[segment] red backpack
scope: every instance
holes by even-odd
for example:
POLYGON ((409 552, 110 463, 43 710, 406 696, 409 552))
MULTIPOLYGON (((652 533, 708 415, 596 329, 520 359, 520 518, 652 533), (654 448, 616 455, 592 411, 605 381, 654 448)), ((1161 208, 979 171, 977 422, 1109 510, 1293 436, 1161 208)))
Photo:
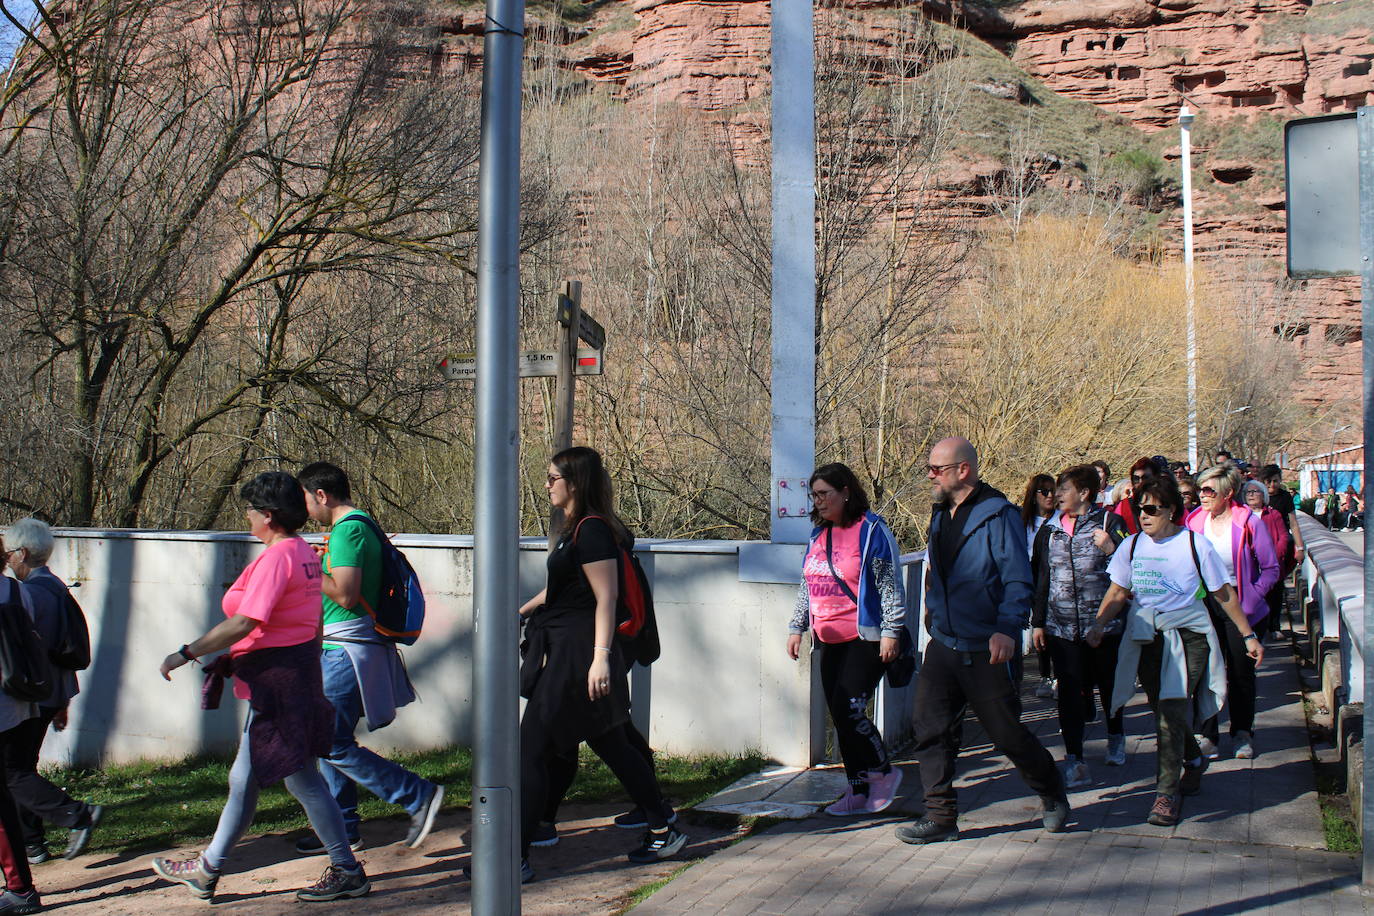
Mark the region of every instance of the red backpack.
MULTIPOLYGON (((616 616, 616 632, 629 659, 647 666, 657 660, 661 653, 652 596, 647 577, 637 557, 617 542, 619 556, 617 561, 618 589, 616 616)), ((590 518, 602 518, 588 515, 579 522, 572 539, 575 544, 582 524, 590 518)))

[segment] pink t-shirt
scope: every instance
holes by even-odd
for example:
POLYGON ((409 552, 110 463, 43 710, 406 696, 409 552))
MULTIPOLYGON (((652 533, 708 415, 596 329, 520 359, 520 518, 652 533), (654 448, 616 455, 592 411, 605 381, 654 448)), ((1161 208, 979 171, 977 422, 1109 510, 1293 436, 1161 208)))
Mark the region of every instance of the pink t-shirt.
POLYGON ((261 623, 229 649, 236 656, 257 649, 297 645, 315 637, 319 631, 322 611, 321 596, 321 563, 311 546, 299 537, 281 539, 270 546, 245 568, 223 598, 222 605, 226 617, 247 616, 261 623))
MULTIPOLYGON (((840 643, 858 639, 857 606, 844 592, 832 573, 826 557, 826 536, 823 531, 811 546, 804 561, 803 574, 809 591, 811 623, 816 638, 823 643, 840 643)), ((860 535, 861 519, 846 528, 831 526, 832 545, 831 558, 835 569, 857 597, 861 572, 860 535)))

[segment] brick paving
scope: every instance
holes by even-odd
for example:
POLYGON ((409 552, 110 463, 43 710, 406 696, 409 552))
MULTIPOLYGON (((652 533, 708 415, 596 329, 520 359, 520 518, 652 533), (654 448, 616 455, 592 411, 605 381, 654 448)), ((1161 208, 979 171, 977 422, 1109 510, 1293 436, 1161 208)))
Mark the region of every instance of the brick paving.
MULTIPOLYGON (((1296 668, 1287 645, 1272 645, 1260 673, 1255 760, 1231 760, 1229 742, 1223 737, 1223 758, 1208 770, 1200 796, 1184 800, 1183 820, 1176 828, 1156 828, 1143 822, 1153 799, 1154 749, 1152 721, 1139 694, 1127 710, 1128 766, 1111 769, 1102 764, 1106 741, 1101 721, 1089 728, 1086 756, 1097 783, 1070 795, 1076 816, 1071 831, 1048 835, 1039 826, 1039 803, 977 728, 969 727, 960 766, 961 839, 928 847, 909 846, 894 839, 893 827, 922 812, 918 767, 905 761, 903 792, 890 817, 843 820, 821 816, 780 823, 698 863, 635 908, 634 916, 730 914, 944 913, 1161 914, 1245 913, 1338 914, 1366 912, 1356 857, 1325 851, 1296 668)), ((1027 678, 1026 720, 1060 761, 1063 755, 1052 702, 1031 697, 1027 678)))

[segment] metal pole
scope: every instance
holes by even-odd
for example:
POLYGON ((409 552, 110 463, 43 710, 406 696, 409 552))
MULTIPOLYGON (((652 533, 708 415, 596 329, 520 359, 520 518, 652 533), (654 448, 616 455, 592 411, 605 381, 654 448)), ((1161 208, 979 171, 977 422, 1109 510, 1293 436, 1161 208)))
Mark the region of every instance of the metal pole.
POLYGON ((804 514, 780 515, 780 492, 784 481, 796 487, 812 473, 815 454, 815 365, 816 361, 815 270, 815 166, 814 35, 812 0, 773 0, 771 7, 772 86, 771 101, 772 180, 772 355, 771 400, 772 417, 770 535, 773 543, 806 543, 812 526, 804 514))
POLYGON ((1199 472, 1197 400, 1197 368, 1195 296, 1193 269, 1193 230, 1191 156, 1191 129, 1194 116, 1185 101, 1180 110, 1182 188, 1184 231, 1184 268, 1187 315, 1187 373, 1188 451, 1190 467, 1193 473, 1199 472))
MULTIPOLYGON (((1362 795, 1362 878, 1365 889, 1374 888, 1374 777, 1369 766, 1368 750, 1374 747, 1374 717, 1370 716, 1369 689, 1374 683, 1374 648, 1370 645, 1374 632, 1374 603, 1369 596, 1374 595, 1374 541, 1366 527, 1364 534, 1364 680, 1366 692, 1362 750, 1365 755, 1362 795)), ((1359 161, 1360 239, 1363 328, 1374 327, 1374 107, 1362 107, 1357 114, 1359 161)), ((1366 343, 1363 347, 1363 443, 1366 472, 1368 468, 1368 457, 1374 447, 1374 348, 1366 343)))
MULTIPOLYGON (((568 322, 567 327, 559 325, 557 373, 555 391, 553 450, 556 454, 572 446, 575 417, 575 390, 579 327, 581 316, 581 281, 566 281, 559 299, 560 311, 566 299, 568 322)), ((550 510, 548 539, 550 551, 555 547, 564 515, 560 508, 553 506, 550 510)))
POLYGON ((472 912, 478 916, 503 916, 520 913, 518 756, 517 593, 519 527, 517 478, 518 456, 519 173, 524 0, 487 0, 484 43, 477 269, 477 343, 475 504, 482 507, 474 522, 474 765, 472 799, 472 912))

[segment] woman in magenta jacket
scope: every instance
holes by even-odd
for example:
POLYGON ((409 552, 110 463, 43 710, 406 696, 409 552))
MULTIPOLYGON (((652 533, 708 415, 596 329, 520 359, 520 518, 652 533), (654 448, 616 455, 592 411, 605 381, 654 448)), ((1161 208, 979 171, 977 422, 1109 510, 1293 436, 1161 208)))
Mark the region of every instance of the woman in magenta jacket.
MULTIPOLYGON (((1267 526, 1246 507, 1236 502, 1243 481, 1239 471, 1230 464, 1205 470, 1198 479, 1201 507, 1189 515, 1186 526, 1206 537, 1220 556, 1238 593, 1243 612, 1261 641, 1271 622, 1267 595, 1278 581, 1280 572, 1276 549, 1267 526)), ((1230 729, 1236 759, 1253 758, 1253 729, 1256 696, 1255 665, 1246 653, 1246 644, 1235 624, 1208 603, 1222 646, 1226 667, 1230 729)), ((1218 758, 1219 722, 1215 716, 1202 723, 1200 745, 1207 759, 1218 758)))

